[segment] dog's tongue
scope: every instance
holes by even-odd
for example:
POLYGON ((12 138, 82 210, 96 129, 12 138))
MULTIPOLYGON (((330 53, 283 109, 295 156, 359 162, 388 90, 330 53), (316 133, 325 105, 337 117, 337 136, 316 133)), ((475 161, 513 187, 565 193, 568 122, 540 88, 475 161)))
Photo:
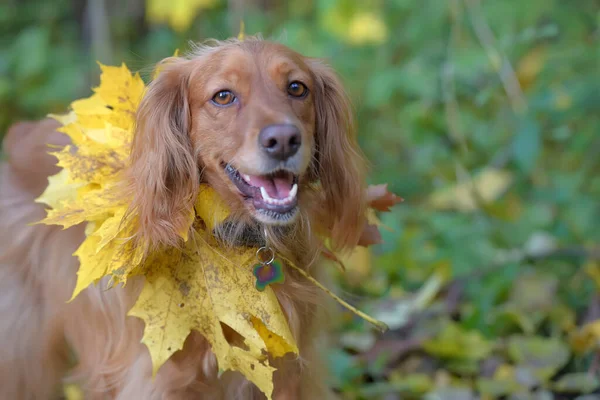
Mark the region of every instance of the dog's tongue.
POLYGON ((292 188, 293 182, 293 175, 288 173, 278 174, 274 176, 249 176, 249 184, 256 187, 264 187, 270 197, 276 199, 285 199, 289 194, 292 188))

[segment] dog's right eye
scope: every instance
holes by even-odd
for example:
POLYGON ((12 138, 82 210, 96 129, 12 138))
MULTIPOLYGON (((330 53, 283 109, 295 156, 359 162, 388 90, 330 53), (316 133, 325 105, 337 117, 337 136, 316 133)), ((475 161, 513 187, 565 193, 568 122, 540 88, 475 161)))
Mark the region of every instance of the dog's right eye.
POLYGON ((219 106, 226 106, 232 104, 236 99, 235 95, 230 91, 228 90, 223 90, 218 92, 212 97, 211 101, 215 104, 219 106))

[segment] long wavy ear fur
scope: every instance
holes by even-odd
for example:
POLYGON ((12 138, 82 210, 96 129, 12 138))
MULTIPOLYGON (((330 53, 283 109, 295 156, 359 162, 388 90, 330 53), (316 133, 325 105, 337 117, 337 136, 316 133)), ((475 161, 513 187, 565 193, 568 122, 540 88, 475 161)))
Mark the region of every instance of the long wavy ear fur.
POLYGON ((331 68, 318 60, 310 60, 310 65, 315 81, 316 131, 317 152, 316 157, 316 171, 325 199, 325 208, 329 216, 328 220, 334 246, 339 249, 347 248, 355 246, 363 230, 366 220, 365 173, 366 163, 356 140, 351 104, 339 79, 331 68))
POLYGON ((160 73, 150 85, 137 111, 135 133, 132 146, 129 179, 133 200, 127 215, 138 221, 138 227, 133 239, 150 246, 163 245, 177 246, 188 224, 199 185, 199 169, 188 133, 191 121, 188 99, 188 90, 190 73, 188 61, 179 57, 163 60, 160 73))

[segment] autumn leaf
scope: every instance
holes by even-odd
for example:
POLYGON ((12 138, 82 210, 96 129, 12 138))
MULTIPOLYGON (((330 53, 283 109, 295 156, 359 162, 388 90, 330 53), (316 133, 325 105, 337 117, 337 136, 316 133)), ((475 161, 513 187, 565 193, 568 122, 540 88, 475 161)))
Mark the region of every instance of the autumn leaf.
POLYGON ((378 185, 370 185, 367 189, 367 200, 370 207, 378 211, 382 211, 386 212, 391 211, 391 207, 403 201, 402 198, 393 193, 388 190, 388 184, 380 184, 378 185))
POLYGON ((228 217, 230 211, 228 207, 216 192, 207 185, 202 184, 200 188, 198 197, 195 206, 195 214, 202 219, 206 226, 207 231, 211 232, 228 217))
MULTIPOLYGON (((367 200, 369 208, 367 210, 367 221, 358 242, 358 246, 366 247, 377 244, 382 243, 382 237, 379 229, 380 227, 391 230, 383 224, 376 215, 376 211, 380 211, 387 212, 391 211, 391 207, 403 201, 402 198, 389 191, 387 183, 377 185, 369 185, 367 189, 367 200)), ((348 262, 352 265, 361 265, 362 271, 370 267, 360 264, 367 260, 366 253, 360 249, 357 248, 347 254, 335 254, 328 245, 327 241, 324 240, 322 254, 325 258, 335 262, 342 270, 346 270, 345 264, 348 262), (353 260, 355 256, 358 260, 353 260)))
POLYGON ((346 279, 350 285, 359 285, 364 284, 365 280, 368 279, 371 272, 372 260, 371 249, 363 246, 357 246, 349 252, 340 255, 340 263, 346 267, 346 279))
POLYGON ((580 328, 570 333, 569 340, 572 348, 576 353, 581 354, 591 351, 596 350, 600 344, 600 320, 595 320, 586 324, 580 328))
POLYGON ((382 238, 377 225, 366 223, 358 243, 359 246, 368 246, 376 244, 382 243, 382 238))
POLYGON ((348 31, 348 38, 351 43, 358 44, 366 44, 370 43, 375 44, 380 44, 386 41, 389 35, 388 29, 381 16, 371 12, 360 12, 353 16, 349 22, 348 31))
POLYGON ((534 372, 535 376, 544 381, 549 379, 567 363, 570 357, 570 351, 567 345, 559 338, 548 338, 533 336, 513 335, 508 340, 507 347, 508 353, 512 360, 521 365, 526 366, 534 372))
POLYGON ((188 29, 199 12, 204 9, 211 8, 218 4, 220 0, 146 0, 146 16, 149 21, 154 24, 167 23, 178 32, 182 32, 188 29))
POLYGON ((85 396, 82 390, 77 385, 73 384, 66 384, 63 389, 64 393, 64 399, 67 400, 82 400, 86 397, 85 396))
POLYGON ((273 389, 272 376, 274 369, 265 355, 282 356, 288 352, 299 353, 275 294, 269 286, 262 292, 256 290, 251 268, 255 262, 255 249, 232 250, 223 255, 219 250, 216 243, 209 244, 210 237, 204 237, 195 231, 183 250, 172 248, 154 256, 146 266, 146 283, 138 300, 128 314, 145 320, 146 325, 142 341, 150 350, 154 374, 175 351, 180 350, 191 330, 198 330, 210 343, 221 370, 235 370, 241 372, 269 397, 273 389), (244 338, 243 344, 229 344, 220 324, 230 327, 244 338))
POLYGON ((600 381, 595 374, 587 372, 580 372, 578 373, 570 373, 564 375, 553 384, 554 389, 558 392, 567 393, 592 393, 600 387, 600 381))
POLYGON ((113 275, 114 281, 126 283, 127 277, 141 264, 141 245, 135 248, 126 239, 132 235, 135 221, 122 221, 129 199, 125 198, 119 189, 123 176, 133 132, 134 115, 145 90, 144 84, 138 74, 132 74, 124 64, 118 67, 100 65, 102 73, 100 86, 94 89, 92 97, 75 101, 72 105, 73 112, 55 118, 64 124, 59 130, 69 136, 73 144, 53 153, 58 159, 58 165, 63 168, 58 174, 50 178, 50 184, 37 201, 46 203, 51 207, 42 223, 61 225, 65 228, 86 222, 90 223, 87 237, 75 254, 81 260, 73 298, 82 290, 106 275, 113 275))
POLYGON ((371 259, 369 246, 381 243, 383 242, 379 227, 391 230, 383 224, 376 215, 376 211, 380 211, 387 212, 391 211, 391 207, 403 201, 402 198, 389 191, 387 183, 386 184, 370 185, 367 189, 367 200, 369 208, 367 210, 367 221, 358 242, 358 246, 345 254, 337 254, 328 247, 326 240, 323 246, 322 254, 325 258, 334 262, 339 266, 341 270, 348 273, 348 279, 351 284, 358 284, 360 280, 366 278, 371 268, 371 259))
POLYGON ((359 246, 367 246, 382 243, 382 238, 379 229, 380 227, 392 230, 381 223, 375 212, 380 211, 387 212, 391 211, 391 207, 403 201, 403 199, 395 194, 389 191, 386 184, 380 184, 378 185, 370 185, 367 189, 367 200, 369 208, 367 211, 367 222, 358 243, 359 246))
POLYGON ((458 324, 454 322, 448 322, 447 324, 437 337, 425 341, 424 346, 425 351, 445 359, 480 360, 486 357, 493 350, 493 345, 484 338, 478 331, 470 330, 466 330, 458 324))
POLYGON ((68 170, 63 169, 55 175, 49 177, 49 183, 45 191, 37 200, 38 202, 46 204, 52 208, 55 209, 59 208, 64 202, 77 197, 77 192, 80 187, 84 185, 83 183, 75 183, 69 182, 68 170))
POLYGON ((369 10, 358 2, 354 3, 350 2, 334 1, 328 4, 323 10, 321 17, 321 23, 324 29, 330 32, 342 40, 355 45, 381 44, 387 40, 389 36, 389 30, 385 22, 380 13, 376 12, 372 6, 369 10))
POLYGON ((513 176, 507 171, 493 168, 489 168, 482 171, 475 177, 435 192, 431 195, 428 201, 429 206, 436 209, 455 209, 466 212, 477 210, 481 203, 485 204, 493 201, 502 195, 513 182, 513 176))
POLYGON ((544 67, 547 56, 545 49, 542 47, 537 47, 526 54, 519 62, 516 68, 516 76, 523 90, 526 90, 531 87, 544 67))

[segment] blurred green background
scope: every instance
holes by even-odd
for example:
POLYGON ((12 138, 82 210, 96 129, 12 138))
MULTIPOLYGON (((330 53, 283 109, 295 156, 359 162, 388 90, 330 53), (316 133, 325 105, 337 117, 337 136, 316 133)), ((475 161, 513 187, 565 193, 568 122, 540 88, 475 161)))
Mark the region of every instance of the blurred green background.
POLYGON ((327 58, 341 74, 355 105, 361 143, 371 162, 371 183, 385 183, 407 201, 381 216, 385 243, 366 249, 362 248, 346 258, 347 274, 339 277, 337 291, 354 304, 388 323, 392 329, 384 335, 376 334, 369 325, 340 310, 334 346, 329 350, 333 387, 346 399, 600 399, 600 352, 600 16, 598 0, 361 0, 250 0, 3 0, 0 6, 0 136, 12 122, 65 111, 71 101, 88 95, 100 77, 96 61, 149 71, 153 63, 187 47, 187 41, 236 36, 242 19, 247 34, 261 33, 307 55, 327 58))

